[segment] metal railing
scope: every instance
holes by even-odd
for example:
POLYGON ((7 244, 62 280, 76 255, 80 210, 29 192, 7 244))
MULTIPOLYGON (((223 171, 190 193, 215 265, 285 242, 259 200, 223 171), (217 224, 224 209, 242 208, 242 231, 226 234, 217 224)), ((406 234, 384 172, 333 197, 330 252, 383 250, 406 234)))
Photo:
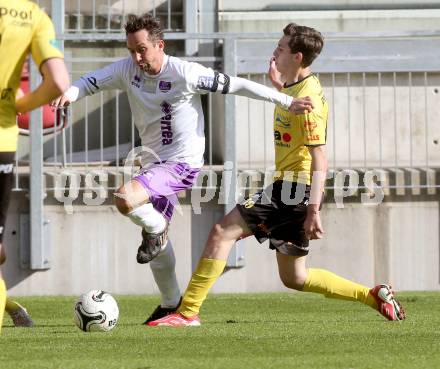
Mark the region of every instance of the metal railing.
MULTIPOLYGON (((323 84, 330 108, 330 118, 328 126, 328 148, 331 170, 345 169, 392 168, 396 170, 423 168, 427 170, 440 165, 439 143, 440 133, 438 122, 440 118, 436 108, 439 104, 440 68, 437 63, 440 56, 440 32, 425 33, 325 35, 327 48, 313 66, 323 84)), ((212 96, 208 97, 207 112, 208 151, 206 157, 211 169, 217 164, 229 163, 227 169, 231 177, 231 189, 237 189, 238 170, 256 169, 264 172, 273 162, 272 105, 226 94, 223 108, 213 113, 212 109, 219 109, 212 96), (223 124, 223 132, 216 131, 223 124)), ((136 144, 133 120, 127 114, 122 118, 120 112, 122 106, 127 107, 124 95, 119 92, 94 95, 76 103, 71 111, 71 125, 67 132, 67 167, 80 170, 85 167, 118 168, 125 146, 129 149, 136 144)), ((198 41, 212 40, 223 47, 219 68, 229 75, 239 75, 268 84, 265 74, 272 51, 280 34, 231 34, 225 33, 205 34, 168 32, 165 40, 198 41)), ((45 268, 41 252, 43 241, 43 200, 46 188, 43 183, 44 171, 61 172, 59 156, 60 139, 55 138, 45 146, 51 157, 42 164, 43 145, 39 112, 33 112, 31 117, 33 128, 31 136, 31 230, 32 250, 37 250, 31 258, 31 269, 45 268)), ((97 13, 93 11, 90 27, 65 27, 65 12, 59 2, 53 1, 52 12, 59 38, 63 40, 95 40, 124 41, 125 34, 113 31, 107 10, 107 25, 98 32, 97 13)), ((86 60, 74 57, 67 61, 72 64, 73 77, 96 68, 89 64, 87 70, 79 68, 86 60)), ((236 194, 235 190, 226 195, 226 212, 234 206, 236 194)), ((106 63, 110 61, 102 58, 88 62, 106 63)), ((192 60, 213 62, 218 58, 209 58, 192 60)), ((232 256, 238 266, 240 249, 236 254, 232 256)), ((436 183, 431 181, 424 186, 436 188, 436 183)), ((18 166, 16 174, 23 173, 23 168, 18 166)), ((19 178, 16 178, 17 189, 21 188, 19 178)), ((97 2, 87 2, 96 8, 97 2)), ((389 187, 397 185, 390 182, 389 187)))
MULTIPOLYGON (((327 138, 329 165, 331 169, 346 168, 404 168, 408 167, 427 168, 440 166, 439 133, 438 125, 439 117, 437 108, 439 101, 440 72, 378 72, 318 73, 329 105, 329 116, 327 138)), ((238 97, 237 104, 241 107, 238 118, 239 124, 238 129, 241 140, 241 148, 238 159, 242 166, 250 168, 264 168, 274 162, 273 139, 271 134, 273 106, 238 97)), ((243 77, 269 85, 265 75, 247 74, 243 77)))
MULTIPOLYGON (((183 21, 184 1, 160 0, 70 0, 57 2, 64 8, 64 25, 65 33, 74 39, 77 37, 81 38, 84 33, 91 41, 96 40, 104 34, 119 33, 129 14, 138 14, 149 13, 160 19, 164 30, 176 32, 183 31, 184 27, 183 21)), ((51 0, 37 0, 36 2, 50 14, 53 8, 51 0)))

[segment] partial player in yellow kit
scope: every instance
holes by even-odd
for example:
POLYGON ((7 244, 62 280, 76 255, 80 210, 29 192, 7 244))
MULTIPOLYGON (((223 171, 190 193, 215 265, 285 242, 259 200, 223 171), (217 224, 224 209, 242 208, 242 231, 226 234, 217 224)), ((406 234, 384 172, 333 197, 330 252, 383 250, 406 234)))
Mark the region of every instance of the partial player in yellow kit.
MULTIPOLYGON (((33 2, 25 0, 0 0, 0 165, 0 264, 4 263, 6 256, 3 244, 3 236, 7 210, 12 187, 14 156, 17 148, 18 132, 16 121, 17 114, 24 113, 39 107, 49 102, 69 87, 69 76, 63 60, 63 54, 56 46, 55 33, 53 25, 48 15, 33 2), (43 78, 40 85, 33 91, 16 100, 23 65, 30 52, 43 78)), ((0 323, 2 323, 4 309, 10 314, 16 326, 33 326, 32 321, 24 308, 18 304, 6 298, 6 289, 3 277, 0 270, 0 323)))

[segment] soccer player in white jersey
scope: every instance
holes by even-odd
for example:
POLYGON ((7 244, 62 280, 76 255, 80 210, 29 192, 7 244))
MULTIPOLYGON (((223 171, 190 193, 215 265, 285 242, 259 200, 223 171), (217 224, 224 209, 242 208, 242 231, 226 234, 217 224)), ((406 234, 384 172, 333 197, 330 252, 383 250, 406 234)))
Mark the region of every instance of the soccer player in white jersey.
POLYGON ((142 245, 138 248, 137 259, 138 263, 149 263, 155 280, 161 293, 161 303, 145 323, 157 319, 175 311, 180 302, 181 296, 175 273, 175 257, 171 243, 167 236, 168 225, 171 219, 177 193, 192 186, 202 165, 205 146, 203 110, 201 106, 200 93, 230 93, 272 102, 294 113, 302 113, 313 109, 310 98, 297 99, 251 81, 217 72, 209 68, 165 54, 163 35, 159 22, 149 14, 138 16, 131 16, 125 26, 127 46, 131 56, 88 74, 75 81, 67 92, 53 103, 54 106, 65 106, 85 96, 109 89, 119 89, 126 92, 143 147, 141 171, 116 191, 115 204, 120 212, 142 228, 142 245))

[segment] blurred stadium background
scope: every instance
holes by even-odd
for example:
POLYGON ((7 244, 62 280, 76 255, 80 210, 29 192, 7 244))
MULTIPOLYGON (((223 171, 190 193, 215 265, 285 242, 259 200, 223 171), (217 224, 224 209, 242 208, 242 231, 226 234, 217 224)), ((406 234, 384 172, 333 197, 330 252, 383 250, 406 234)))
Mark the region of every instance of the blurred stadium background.
MULTIPOLYGON (((367 285, 389 282, 398 290, 440 290, 439 176, 440 154, 440 1, 344 0, 273 1, 259 0, 41 0, 39 4, 51 15, 73 79, 127 55, 122 27, 128 14, 150 12, 161 19, 165 30, 166 52, 269 85, 266 73, 269 59, 285 24, 292 21, 317 28, 325 35, 326 44, 313 69, 321 78, 330 107, 328 143, 330 173, 338 174, 328 184, 328 195, 322 214, 327 237, 313 243, 309 264, 321 266, 367 285), (374 173, 385 194, 381 205, 362 204, 362 196, 372 191, 364 185, 364 173, 374 173), (344 196, 344 208, 337 207, 334 193, 344 196)), ((112 204, 112 191, 122 183, 125 157, 137 143, 137 137, 125 94, 112 90, 81 100, 69 109, 69 127, 50 135, 41 135, 42 112, 31 113, 31 133, 20 138, 13 197, 10 206, 5 240, 8 256, 5 272, 11 295, 76 295, 92 288, 101 288, 119 294, 157 293, 148 267, 135 264, 135 254, 141 237, 139 229, 116 211, 112 204)), ((234 96, 205 96, 204 103, 206 122, 206 167, 194 192, 182 194, 170 231, 175 247, 179 284, 184 288, 198 259, 210 228, 233 204, 235 199, 261 186, 273 164, 272 105, 234 96), (219 191, 219 182, 231 176, 231 196, 219 191), (195 213, 192 204, 201 198, 201 214, 195 213)), ((214 287, 213 292, 269 292, 286 290, 279 281, 274 254, 251 238, 238 243, 228 262, 229 269, 214 287)), ((30 84, 35 86, 39 78, 35 65, 30 66, 30 84)))

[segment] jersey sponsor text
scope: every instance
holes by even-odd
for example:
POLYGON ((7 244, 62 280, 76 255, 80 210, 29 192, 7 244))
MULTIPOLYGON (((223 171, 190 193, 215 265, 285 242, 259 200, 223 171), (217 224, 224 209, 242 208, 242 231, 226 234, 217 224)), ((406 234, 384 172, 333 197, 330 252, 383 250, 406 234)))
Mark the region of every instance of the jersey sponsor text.
POLYGON ((166 114, 166 115, 161 118, 161 124, 162 144, 165 145, 170 145, 173 141, 173 135, 171 121, 172 123, 172 105, 165 101, 161 102, 162 112, 166 114))
POLYGON ((14 18, 19 18, 23 20, 31 20, 32 18, 32 12, 31 10, 27 11, 21 10, 23 11, 16 10, 18 9, 4 7, 0 7, 0 17, 4 17, 4 16, 8 15, 14 18))

